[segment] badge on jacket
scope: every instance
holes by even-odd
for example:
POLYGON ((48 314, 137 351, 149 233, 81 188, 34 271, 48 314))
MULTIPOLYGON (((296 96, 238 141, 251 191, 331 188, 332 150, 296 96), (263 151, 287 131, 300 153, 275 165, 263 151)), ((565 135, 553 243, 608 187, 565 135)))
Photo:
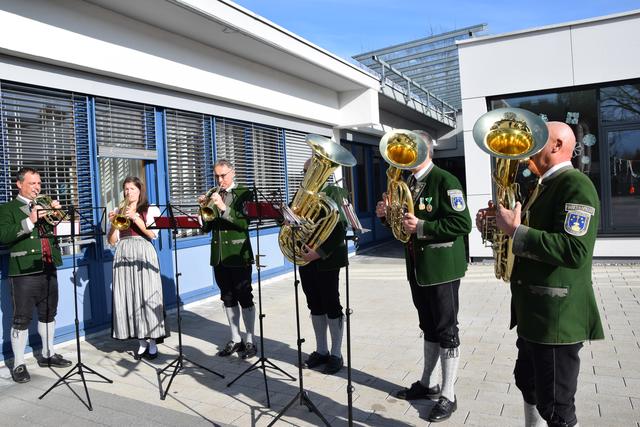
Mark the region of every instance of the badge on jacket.
POLYGON ((462 191, 460 190, 448 190, 448 194, 450 198, 450 202, 453 209, 456 211, 461 212, 459 211, 464 211, 465 207, 465 203, 462 191))
POLYGON ((579 237, 585 235, 588 230, 591 216, 595 213, 595 208, 590 206, 570 203, 566 203, 565 206, 565 210, 567 211, 564 224, 564 229, 568 234, 579 237))

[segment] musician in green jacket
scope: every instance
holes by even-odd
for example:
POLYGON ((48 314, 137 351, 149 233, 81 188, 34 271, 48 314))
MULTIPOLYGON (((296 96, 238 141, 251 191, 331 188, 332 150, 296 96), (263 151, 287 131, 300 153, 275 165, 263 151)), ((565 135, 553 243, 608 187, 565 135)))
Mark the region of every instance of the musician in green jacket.
POLYGON ((244 212, 244 203, 252 200, 252 191, 234 182, 235 172, 233 165, 226 160, 218 160, 213 167, 218 186, 211 194, 199 196, 200 205, 210 198, 216 215, 213 220, 204 222, 202 229, 206 232, 212 232, 210 263, 213 267, 216 282, 219 288, 230 328, 230 341, 218 352, 219 356, 225 357, 237 352, 245 359, 255 356, 257 352, 254 342, 255 314, 251 282, 253 255, 248 233, 249 221, 244 212), (244 342, 240 335, 240 311, 246 330, 244 342))
MULTIPOLYGON (((585 340, 595 340, 604 338, 591 280, 592 260, 600 213, 598 194, 590 178, 572 167, 571 160, 576 140, 570 126, 560 122, 548 122, 549 135, 547 143, 540 152, 531 158, 530 167, 540 178, 538 187, 523 210, 519 202, 513 211, 499 206, 496 219, 497 226, 513 239, 513 252, 516 256, 511 278, 512 306, 511 327, 517 326, 517 346, 519 351, 514 371, 515 381, 524 398, 526 425, 538 425, 541 416, 550 427, 576 426, 575 396, 580 365, 579 352, 585 340)), ((477 216, 476 222, 481 225, 481 217, 477 216)))
POLYGON ((54 200, 45 208, 34 201, 41 191, 40 173, 36 169, 25 167, 18 171, 16 183, 18 194, 16 198, 0 206, 0 243, 9 247, 9 278, 14 308, 11 333, 11 344, 14 357, 14 366, 12 370, 12 377, 15 382, 22 383, 31 380, 24 361, 24 352, 28 337, 28 327, 31 322, 33 309, 37 307, 38 317, 38 332, 43 342, 42 357, 37 361, 40 367, 69 367, 72 363, 58 354, 53 354, 53 346, 58 299, 57 266, 62 265, 61 254, 57 242, 53 237, 39 237, 53 234, 53 227, 44 220, 45 215, 53 213, 49 208, 61 209, 59 202, 54 200))
MULTIPOLYGON (((340 219, 327 239, 315 250, 305 245, 302 258, 309 263, 299 268, 301 282, 311 316, 316 342, 316 350, 309 355, 305 362, 305 366, 311 369, 323 366, 323 374, 334 374, 340 371, 344 364, 341 349, 343 333, 343 314, 339 292, 339 279, 340 269, 347 265, 348 259, 347 245, 345 241, 346 233, 346 219, 342 210, 343 200, 348 197, 348 193, 343 188, 333 185, 325 185, 322 191, 334 201, 340 210, 340 219), (329 349, 327 341, 327 329, 331 337, 331 348, 329 349)), ((304 169, 305 174, 311 162, 311 158, 305 162, 304 169)))
MULTIPOLYGON (((460 358, 458 324, 459 293, 460 279, 466 274, 467 262, 464 239, 471 229, 471 220, 461 184, 455 176, 433 164, 433 140, 426 132, 414 131, 420 135, 427 145, 427 159, 413 170, 408 182, 412 194, 415 214, 405 213, 403 227, 412 236, 405 246, 406 269, 413 301, 418 313, 420 327, 423 332, 424 365, 422 378, 410 386, 395 393, 396 398, 409 400, 420 399, 439 399, 426 418, 432 422, 445 421, 458 408, 454 388, 460 358), (437 366, 440 361, 442 372, 442 387, 438 382, 437 366)), ((376 207, 376 215, 386 223, 386 194, 376 207)))

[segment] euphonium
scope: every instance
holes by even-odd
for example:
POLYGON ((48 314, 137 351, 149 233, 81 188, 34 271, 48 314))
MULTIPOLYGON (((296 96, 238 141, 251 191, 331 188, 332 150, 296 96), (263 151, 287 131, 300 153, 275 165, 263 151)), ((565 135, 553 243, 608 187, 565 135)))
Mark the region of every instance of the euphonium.
POLYGON ((386 173, 388 178, 387 191, 386 223, 390 226, 395 238, 405 243, 409 241, 411 235, 404 230, 402 221, 405 213, 414 213, 414 206, 411 191, 401 176, 403 170, 415 168, 424 162, 427 156, 427 143, 418 133, 402 129, 386 132, 379 144, 380 153, 389 166, 386 173))
POLYGON ((206 192, 204 201, 200 205, 200 214, 202 218, 203 222, 207 222, 211 221, 217 217, 217 209, 211 198, 214 193, 218 193, 220 188, 218 187, 213 187, 206 192))
POLYGON ((495 277, 509 282, 513 266, 514 258, 512 250, 512 240, 496 227, 495 220, 496 207, 498 203, 509 209, 513 209, 519 198, 519 185, 515 182, 519 164, 543 149, 547 141, 548 131, 545 123, 539 116, 526 110, 515 108, 501 108, 486 113, 477 120, 473 128, 473 136, 477 145, 495 159, 492 179, 496 186, 497 203, 489 202, 489 208, 483 210, 485 219, 485 229, 481 230, 483 243, 488 242, 492 248, 495 261, 495 277))
POLYGON ((51 206, 53 201, 51 197, 46 195, 38 195, 33 201, 34 204, 38 205, 47 210, 43 218, 47 223, 54 226, 61 221, 65 221, 69 219, 68 215, 64 211, 60 209, 55 209, 51 206))
POLYGON ((345 148, 327 138, 317 135, 307 135, 306 142, 313 150, 313 157, 301 184, 289 207, 300 220, 302 224, 300 228, 295 230, 295 236, 293 236, 294 228, 288 224, 283 225, 279 234, 279 245, 284 256, 297 265, 302 266, 308 264, 302 257, 304 244, 315 250, 329 237, 339 220, 339 212, 337 204, 330 198, 320 191, 320 189, 338 166, 353 167, 356 163, 354 156, 345 148), (293 241, 295 237, 295 247, 293 241))
POLYGON ((126 198, 121 201, 121 202, 118 208, 118 213, 112 218, 111 223, 112 227, 120 231, 126 230, 130 228, 131 224, 130 218, 125 215, 125 213, 128 203, 126 198))

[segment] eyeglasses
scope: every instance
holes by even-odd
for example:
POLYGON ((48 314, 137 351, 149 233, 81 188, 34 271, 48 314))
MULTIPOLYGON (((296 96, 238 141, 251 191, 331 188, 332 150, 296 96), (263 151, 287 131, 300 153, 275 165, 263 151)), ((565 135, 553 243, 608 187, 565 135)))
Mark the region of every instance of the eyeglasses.
POLYGON ((229 171, 229 172, 223 174, 217 175, 219 174, 215 174, 214 176, 216 180, 219 179, 225 179, 227 175, 228 175, 233 171, 229 171))

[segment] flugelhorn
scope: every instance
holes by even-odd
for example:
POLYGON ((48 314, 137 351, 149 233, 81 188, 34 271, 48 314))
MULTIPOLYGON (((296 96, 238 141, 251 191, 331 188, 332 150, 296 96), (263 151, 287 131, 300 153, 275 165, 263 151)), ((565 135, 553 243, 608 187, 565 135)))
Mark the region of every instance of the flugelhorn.
POLYGON ((33 198, 33 203, 40 206, 47 211, 43 217, 44 220, 49 224, 54 226, 61 221, 65 221, 69 219, 68 215, 64 211, 60 209, 56 209, 51 206, 53 201, 51 197, 46 195, 38 195, 34 200, 33 198))
POLYGON ((537 115, 524 109, 514 108, 501 108, 486 113, 477 120, 473 128, 473 136, 476 143, 482 150, 489 154, 495 159, 494 166, 493 180, 496 186, 496 195, 497 203, 490 202, 489 207, 483 210, 485 229, 481 230, 483 242, 488 242, 492 248, 495 261, 495 277, 509 282, 514 260, 512 249, 512 240, 495 226, 496 207, 498 203, 509 209, 513 209, 519 198, 519 186, 516 179, 519 164, 543 149, 548 137, 548 131, 545 122, 537 115))
POLYGON ((202 218, 203 222, 210 222, 218 216, 217 209, 212 199, 212 195, 219 193, 221 187, 217 186, 213 187, 206 192, 205 197, 202 203, 200 203, 200 214, 202 218))
POLYGON ((405 243, 410 240, 411 235, 403 229, 403 218, 405 213, 414 214, 414 206, 411 192, 407 185, 402 179, 401 175, 403 170, 414 169, 425 161, 427 157, 427 142, 416 132, 403 129, 398 129, 384 134, 379 144, 379 150, 384 160, 390 165, 386 173, 388 178, 387 193, 386 222, 390 227, 396 239, 405 243))
POLYGON ((131 224, 130 218, 126 216, 125 212, 128 204, 127 197, 121 201, 121 202, 118 208, 118 212, 111 221, 112 227, 120 231, 126 230, 130 228, 131 224))

